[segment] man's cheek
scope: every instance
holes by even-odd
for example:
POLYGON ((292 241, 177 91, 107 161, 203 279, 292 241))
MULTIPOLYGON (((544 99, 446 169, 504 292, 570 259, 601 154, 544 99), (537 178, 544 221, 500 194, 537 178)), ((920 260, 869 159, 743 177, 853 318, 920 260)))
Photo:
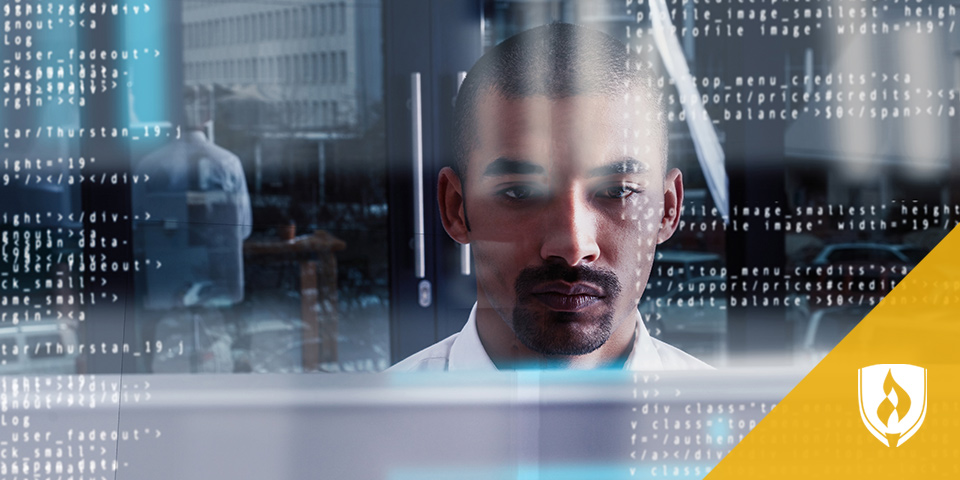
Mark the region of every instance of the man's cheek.
POLYGON ((639 298, 645 286, 643 280, 644 271, 643 266, 635 262, 631 262, 621 270, 623 272, 619 279, 623 286, 623 297, 632 299, 633 297, 639 298))
POLYGON ((634 269, 635 276, 633 280, 633 284, 634 288, 632 292, 631 299, 639 303, 640 300, 649 280, 649 276, 651 271, 652 266, 652 262, 643 262, 634 269))
POLYGON ((493 288, 497 283, 495 279, 502 277, 502 270, 496 261, 497 257, 496 253, 488 251, 485 244, 474 242, 473 247, 473 251, 476 268, 476 273, 478 280, 485 289, 493 288))
POLYGON ((635 222, 640 229, 645 232, 649 232, 658 230, 663 217, 663 213, 662 205, 657 205, 650 203, 638 209, 637 210, 635 222))
POLYGON ((507 257, 501 256, 500 252, 490 251, 483 248, 473 248, 475 257, 477 281, 482 290, 489 305, 503 315, 512 309, 516 299, 515 284, 518 271, 516 264, 507 257))
POLYGON ((625 210, 622 215, 624 221, 628 221, 634 224, 641 231, 647 233, 659 230, 664 214, 662 196, 658 191, 652 193, 644 194, 635 205, 625 210))
POLYGON ((487 245, 490 249, 499 251, 516 250, 527 250, 537 241, 536 234, 541 230, 528 221, 524 224, 524 219, 505 216, 492 221, 488 220, 476 225, 472 224, 471 241, 475 243, 482 242, 487 245))
POLYGON ((476 240, 472 243, 476 266, 478 275, 484 274, 488 278, 501 283, 512 278, 512 270, 517 270, 521 264, 516 258, 516 245, 510 242, 501 241, 489 240, 476 240))
POLYGON ((626 233, 625 238, 619 243, 616 258, 611 260, 619 264, 620 279, 624 288, 624 293, 639 299, 645 288, 656 254, 656 235, 650 231, 650 227, 643 225, 638 225, 632 232, 626 233))

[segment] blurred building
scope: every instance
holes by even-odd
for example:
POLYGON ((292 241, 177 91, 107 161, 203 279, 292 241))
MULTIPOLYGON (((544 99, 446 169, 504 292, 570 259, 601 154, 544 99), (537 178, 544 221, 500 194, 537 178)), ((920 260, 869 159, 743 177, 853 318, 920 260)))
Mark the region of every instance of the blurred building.
POLYGON ((261 2, 203 2, 186 0, 183 7, 184 77, 187 86, 218 86, 234 92, 237 99, 258 102, 260 123, 306 131, 362 129, 371 123, 371 107, 382 100, 382 84, 379 49, 380 37, 380 2, 368 0, 329 1, 293 0, 281 3, 261 2))
POLYGON ((199 109, 211 120, 207 132, 214 142, 239 156, 246 172, 251 192, 255 227, 269 229, 277 224, 296 223, 306 233, 312 228, 340 228, 322 220, 337 216, 323 212, 339 203, 377 202, 360 196, 383 190, 370 172, 382 172, 382 153, 377 154, 382 141, 383 70, 381 5, 380 0, 294 0, 283 2, 244 2, 217 0, 183 0, 182 15, 183 71, 185 88, 195 91, 199 109))

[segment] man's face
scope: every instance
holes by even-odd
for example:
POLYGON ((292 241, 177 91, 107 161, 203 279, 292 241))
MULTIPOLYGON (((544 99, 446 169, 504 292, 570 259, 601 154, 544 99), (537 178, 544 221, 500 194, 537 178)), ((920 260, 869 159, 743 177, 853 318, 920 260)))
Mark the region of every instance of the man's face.
MULTIPOLYGON (((674 229, 669 224, 663 232, 665 189, 672 192, 675 207, 683 190, 676 169, 665 179, 663 169, 664 139, 641 120, 644 114, 622 97, 586 96, 552 99, 542 96, 508 99, 491 92, 478 99, 476 147, 469 156, 465 183, 462 190, 469 230, 461 232, 474 250, 478 283, 478 309, 493 309, 527 348, 547 355, 584 355, 603 345, 613 332, 628 329, 632 336, 637 306, 648 278, 656 244, 668 238, 674 229)), ((458 241, 456 229, 447 228, 458 241)))

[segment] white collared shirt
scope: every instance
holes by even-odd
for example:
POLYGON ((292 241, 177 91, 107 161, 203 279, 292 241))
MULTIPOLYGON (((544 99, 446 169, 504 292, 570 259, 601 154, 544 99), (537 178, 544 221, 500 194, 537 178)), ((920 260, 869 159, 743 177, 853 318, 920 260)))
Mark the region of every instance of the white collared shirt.
MULTIPOLYGON (((416 371, 488 371, 497 369, 482 345, 477 329, 476 318, 477 306, 475 304, 463 329, 441 341, 414 354, 388 369, 391 372, 416 371)), ((636 371, 665 370, 710 369, 710 366, 679 349, 651 337, 641 321, 641 317, 637 311, 637 327, 633 348, 624 365, 624 369, 636 371)))

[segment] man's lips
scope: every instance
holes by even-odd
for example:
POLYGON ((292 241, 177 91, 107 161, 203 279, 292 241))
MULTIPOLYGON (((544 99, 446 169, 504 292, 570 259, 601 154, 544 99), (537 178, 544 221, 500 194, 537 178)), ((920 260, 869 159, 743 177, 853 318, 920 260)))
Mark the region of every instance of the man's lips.
POLYGON ((531 293, 535 298, 549 308, 556 311, 573 312, 585 309, 606 297, 601 290, 587 283, 550 282, 536 286, 531 293))

